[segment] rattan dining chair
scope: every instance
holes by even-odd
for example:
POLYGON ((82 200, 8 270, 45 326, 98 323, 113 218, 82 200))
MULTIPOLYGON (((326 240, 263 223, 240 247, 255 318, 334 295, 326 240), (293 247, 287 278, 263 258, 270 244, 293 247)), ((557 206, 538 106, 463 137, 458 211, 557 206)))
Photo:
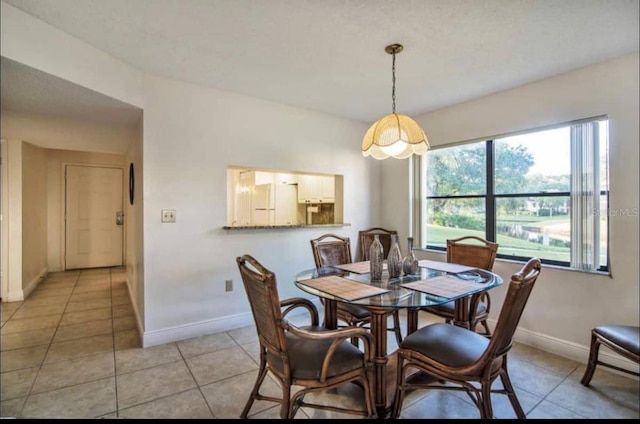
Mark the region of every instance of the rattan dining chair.
MULTIPOLYGON (((310 240, 312 250, 315 264, 317 268, 339 265, 343 264, 352 263, 350 240, 348 237, 342 237, 332 234, 325 234, 317 238, 310 240)), ((371 314, 366 308, 356 305, 341 302, 337 302, 337 316, 338 320, 345 322, 347 326, 362 327, 371 323, 371 314)), ((388 311, 393 319, 393 326, 387 330, 394 332, 398 345, 402 340, 402 336, 398 309, 388 311)), ((354 346, 359 342, 353 339, 354 346)))
POLYGON ((488 338, 473 331, 460 327, 443 323, 437 323, 425 326, 407 336, 398 349, 398 364, 397 385, 392 417, 398 418, 406 392, 410 389, 432 389, 465 391, 479 409, 481 418, 494 418, 491 397, 492 393, 506 394, 518 418, 525 418, 525 414, 518 400, 509 377, 507 366, 507 355, 513 344, 513 336, 534 285, 541 271, 541 261, 535 258, 528 261, 522 269, 511 277, 507 293, 492 337, 488 338), (409 383, 407 370, 412 367, 421 371, 434 378, 437 382, 427 383, 409 383), (503 388, 492 390, 491 385, 500 376, 503 388), (448 385, 441 385, 442 381, 452 383, 448 385))
POLYGON ((390 230, 379 227, 375 227, 365 230, 359 231, 360 253, 359 257, 361 261, 365 261, 369 260, 369 249, 374 240, 375 235, 378 235, 380 241, 383 247, 383 255, 386 260, 392 243, 392 235, 397 235, 397 230, 390 230))
MULTIPOLYGON (((494 264, 498 248, 498 244, 475 236, 466 236, 460 238, 447 240, 447 262, 459 264, 491 271, 494 264)), ((491 300, 488 292, 484 291, 471 297, 469 304, 469 320, 467 324, 471 330, 476 331, 476 327, 481 323, 484 328, 485 335, 490 335, 491 333, 487 323, 491 306, 491 300)), ((449 323, 455 319, 455 302, 452 301, 441 305, 423 308, 423 310, 445 319, 445 322, 449 323)))
POLYGON ((251 308, 259 339, 260 361, 257 379, 240 417, 245 420, 255 400, 263 400, 281 403, 280 418, 293 418, 300 407, 305 407, 335 411, 375 418, 373 391, 373 336, 364 328, 351 328, 327 330, 318 325, 319 314, 314 304, 307 299, 296 298, 280 301, 277 288, 276 276, 250 255, 244 255, 236 259, 251 308), (357 383, 364 391, 365 411, 304 402, 304 397, 307 393, 331 389, 349 382, 357 383), (298 307, 307 308, 311 318, 311 326, 297 328, 284 319, 288 312, 298 307), (283 395, 281 399, 260 394, 260 388, 269 371, 281 384, 283 395), (346 341, 355 336, 363 343, 363 351, 346 341), (291 397, 292 389, 300 387, 291 397))

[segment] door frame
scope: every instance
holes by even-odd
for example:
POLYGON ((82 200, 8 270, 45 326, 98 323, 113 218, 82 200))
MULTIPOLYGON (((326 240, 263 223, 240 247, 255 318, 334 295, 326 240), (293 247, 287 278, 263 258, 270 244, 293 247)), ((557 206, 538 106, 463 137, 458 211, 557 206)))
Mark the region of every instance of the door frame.
POLYGON ((8 256, 8 194, 8 141, 4 139, 0 139, 0 180, 1 184, 0 189, 1 196, 0 201, 0 213, 2 217, 1 224, 0 257, 0 268, 1 272, 0 279, 0 295, 3 302, 8 302, 8 256))
MULTIPOLYGON (((126 177, 126 166, 123 164, 121 165, 105 163, 89 163, 66 161, 61 161, 61 171, 60 175, 61 181, 60 187, 61 191, 60 196, 60 221, 59 225, 60 231, 60 259, 62 271, 66 271, 66 221, 66 166, 76 166, 120 169, 123 174, 121 191, 122 195, 122 203, 123 213, 126 212, 126 208, 128 199, 125 199, 125 181, 128 186, 128 180, 126 177)), ((128 218, 125 213, 122 229, 123 234, 122 239, 122 266, 126 266, 126 239, 128 218)))

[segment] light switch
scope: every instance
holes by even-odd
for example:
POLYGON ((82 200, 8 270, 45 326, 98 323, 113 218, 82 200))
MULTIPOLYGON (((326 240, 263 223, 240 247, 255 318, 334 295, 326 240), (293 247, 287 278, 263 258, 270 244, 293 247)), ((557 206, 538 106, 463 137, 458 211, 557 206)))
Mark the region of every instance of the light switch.
POLYGON ((176 210, 163 209, 162 211, 161 209, 161 222, 164 223, 175 223, 176 221, 176 210))

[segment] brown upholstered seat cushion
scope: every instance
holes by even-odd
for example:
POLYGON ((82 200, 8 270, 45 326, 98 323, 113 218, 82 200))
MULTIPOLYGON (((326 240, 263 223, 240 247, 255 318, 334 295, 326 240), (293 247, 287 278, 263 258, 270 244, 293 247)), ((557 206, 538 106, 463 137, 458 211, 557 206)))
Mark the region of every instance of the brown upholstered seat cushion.
MULTIPOLYGON (((322 364, 328 350, 333 340, 315 340, 303 339, 289 332, 285 333, 287 340, 287 348, 289 356, 291 372, 294 379, 318 379, 320 375, 322 364)), ((364 355, 362 351, 345 340, 338 347, 334 353, 329 368, 328 377, 339 375, 349 371, 357 369, 363 366, 364 355)), ((267 358, 270 365, 282 372, 282 362, 278 356, 268 353, 267 358)), ((319 327, 304 327, 310 331, 317 331, 323 329, 319 327)))
POLYGON ((594 331, 601 336, 624 349, 637 355, 640 354, 640 327, 636 326, 610 325, 606 325, 604 326, 598 326, 594 328, 594 331))
POLYGON ((368 310, 362 307, 356 305, 337 302, 337 307, 338 311, 344 311, 354 316, 360 320, 364 319, 370 316, 370 314, 368 310))
MULTIPOLYGON (((444 304, 429 307, 429 308, 437 311, 441 311, 453 315, 455 312, 455 302, 451 301, 444 304)), ((486 306, 483 302, 479 302, 477 307, 476 314, 482 313, 486 311, 486 306)))
MULTIPOLYGON (((486 349, 489 343, 489 339, 481 335, 463 328, 448 324, 436 323, 421 328, 415 332, 407 336, 400 345, 400 349, 410 349, 447 366, 455 368, 467 366, 477 362, 486 349)), ((496 361, 496 366, 500 366, 502 361, 496 361)))

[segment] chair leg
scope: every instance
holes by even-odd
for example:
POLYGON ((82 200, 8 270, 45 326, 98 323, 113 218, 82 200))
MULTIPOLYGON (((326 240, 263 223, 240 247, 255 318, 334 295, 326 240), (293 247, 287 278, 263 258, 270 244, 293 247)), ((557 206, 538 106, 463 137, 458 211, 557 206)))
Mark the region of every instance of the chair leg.
POLYGON ((402 343, 402 336, 400 324, 399 314, 397 310, 393 312, 394 332, 398 346, 402 343))
POLYGON ((485 335, 487 336, 491 336, 491 332, 488 325, 486 320, 484 320, 479 323, 484 327, 485 331, 485 335))
POLYGON ((594 374, 597 365, 600 342, 595 333, 592 330, 590 353, 586 371, 581 380, 581 384, 585 386, 589 386, 591 380, 594 374))
POLYGON ((254 402, 258 395, 260 387, 267 373, 266 363, 261 353, 261 358, 259 371, 255 382, 254 387, 246 404, 241 414, 240 419, 246 419, 249 412, 254 402))
POLYGON ((492 419, 493 415, 491 399, 491 381, 482 381, 482 398, 480 403, 481 409, 480 407, 481 419, 492 419))
POLYGON ((283 382, 283 400, 280 411, 280 415, 281 419, 285 419, 292 418, 290 415, 292 414, 291 407, 291 398, 290 400, 291 392, 291 387, 289 382, 283 382))
POLYGON ((527 418, 520 404, 509 377, 507 369, 507 360, 505 355, 502 367, 503 369, 500 375, 503 386, 507 394, 513 408, 516 414, 517 418, 522 419, 527 418))
POLYGON ((398 355, 397 358, 397 378, 395 394, 391 418, 395 419, 399 418, 400 413, 404 399, 405 391, 405 378, 406 374, 405 370, 403 366, 404 362, 402 356, 398 355))

